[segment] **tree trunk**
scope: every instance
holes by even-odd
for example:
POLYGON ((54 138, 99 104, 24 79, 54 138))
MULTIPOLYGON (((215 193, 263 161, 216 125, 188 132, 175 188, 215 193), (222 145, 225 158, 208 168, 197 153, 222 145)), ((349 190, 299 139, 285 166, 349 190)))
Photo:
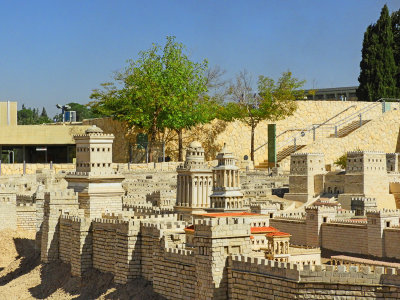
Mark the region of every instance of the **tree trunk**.
POLYGON ((156 139, 157 127, 156 122, 157 118, 153 119, 153 123, 151 128, 150 130, 150 134, 151 136, 150 141, 148 145, 148 152, 149 162, 153 162, 154 161, 153 157, 154 153, 153 152, 154 146, 156 139))
POLYGON ((183 129, 179 129, 181 130, 177 130, 178 136, 178 161, 183 161, 183 129))
POLYGON ((251 160, 254 164, 254 140, 255 130, 256 126, 252 125, 251 128, 251 151, 250 149, 251 153, 251 160))

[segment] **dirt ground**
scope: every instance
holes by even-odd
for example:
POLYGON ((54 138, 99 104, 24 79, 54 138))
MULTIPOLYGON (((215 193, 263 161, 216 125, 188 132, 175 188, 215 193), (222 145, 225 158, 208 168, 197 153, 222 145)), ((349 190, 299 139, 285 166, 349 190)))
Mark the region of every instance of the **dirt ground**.
POLYGON ((40 262, 40 253, 34 249, 34 233, 21 231, 5 230, 0 230, 0 299, 103 299, 144 299, 148 300, 155 299, 165 299, 153 292, 152 287, 147 281, 140 279, 125 285, 117 285, 113 283, 113 276, 110 274, 106 274, 93 270, 86 272, 82 278, 71 277, 69 265, 59 262, 42 265, 40 262))

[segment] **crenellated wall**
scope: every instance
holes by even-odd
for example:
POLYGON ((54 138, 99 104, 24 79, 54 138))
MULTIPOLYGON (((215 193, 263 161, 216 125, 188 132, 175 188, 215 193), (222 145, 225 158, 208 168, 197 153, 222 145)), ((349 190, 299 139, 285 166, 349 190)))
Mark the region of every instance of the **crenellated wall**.
POLYGON ((392 268, 375 267, 374 273, 369 267, 356 267, 319 265, 313 266, 307 265, 302 268, 300 265, 290 264, 242 256, 233 256, 229 261, 229 287, 228 291, 229 299, 398 299, 400 291, 400 275, 396 269, 392 268))

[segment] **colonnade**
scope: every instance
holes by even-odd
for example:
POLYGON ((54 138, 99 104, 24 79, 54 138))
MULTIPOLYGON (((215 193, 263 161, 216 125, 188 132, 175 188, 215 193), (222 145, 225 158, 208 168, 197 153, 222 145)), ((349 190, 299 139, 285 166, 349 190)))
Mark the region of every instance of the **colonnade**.
POLYGON ((239 171, 237 170, 232 170, 227 169, 223 170, 215 170, 213 173, 213 180, 215 187, 240 187, 240 180, 239 171))
POLYGON ((243 208, 243 198, 241 197, 213 197, 212 203, 213 207, 211 208, 221 208, 228 209, 243 208))
POLYGON ((289 252, 289 241, 268 241, 268 247, 270 251, 271 254, 288 254, 289 252))
POLYGON ((196 207, 210 207, 210 202, 209 197, 211 193, 212 187, 212 178, 211 174, 207 175, 178 175, 177 182, 177 197, 179 206, 196 207))

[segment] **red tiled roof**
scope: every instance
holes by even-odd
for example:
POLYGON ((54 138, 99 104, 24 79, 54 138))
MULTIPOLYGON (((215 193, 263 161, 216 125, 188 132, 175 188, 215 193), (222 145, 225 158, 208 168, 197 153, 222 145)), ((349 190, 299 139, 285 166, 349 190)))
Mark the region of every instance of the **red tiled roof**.
POLYGON ((282 232, 277 231, 279 232, 271 232, 266 234, 267 237, 282 236, 292 236, 288 233, 282 232))
POLYGON ((254 239, 254 236, 250 236, 250 239, 254 239))
POLYGON ((234 213, 213 213, 201 214, 201 216, 212 217, 236 217, 253 216, 259 216, 260 214, 253 213, 241 212, 236 212, 238 213, 232 212, 234 213))
POLYGON ((194 232, 194 225, 191 225, 189 226, 184 229, 185 231, 194 232))
POLYGON ((265 233, 274 232, 278 232, 278 229, 277 229, 273 227, 251 227, 251 233, 265 233))

